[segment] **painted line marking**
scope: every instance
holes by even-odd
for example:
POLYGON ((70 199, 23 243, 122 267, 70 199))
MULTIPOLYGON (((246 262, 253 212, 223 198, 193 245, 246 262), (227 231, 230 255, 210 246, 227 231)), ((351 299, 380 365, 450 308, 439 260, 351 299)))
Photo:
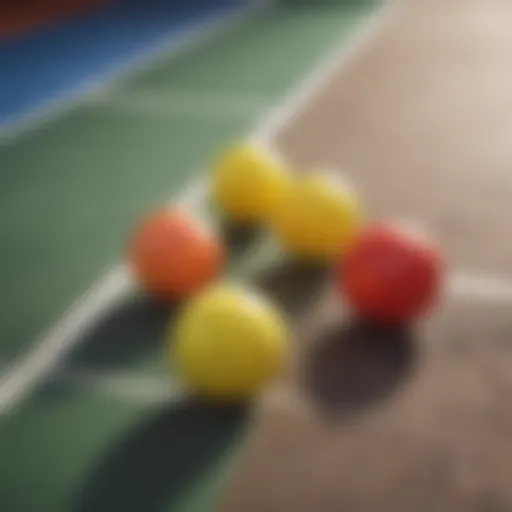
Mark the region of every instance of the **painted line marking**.
POLYGON ((110 372, 105 373, 92 370, 73 369, 71 370, 60 370, 51 377, 49 384, 64 384, 88 392, 93 392, 130 403, 151 404, 157 405, 173 401, 177 401, 186 394, 182 384, 170 376, 164 377, 134 376, 134 374, 110 372))
MULTIPOLYGON (((112 269, 92 286, 85 295, 79 298, 68 310, 62 318, 32 344, 33 348, 0 378, 0 414, 5 414, 39 383, 43 379, 57 367, 63 356, 78 343, 81 333, 107 309, 109 305, 123 297, 130 290, 131 284, 125 267, 121 265, 112 269)), ((336 69, 355 57, 373 37, 377 30, 387 22, 387 14, 393 12, 394 4, 385 4, 359 31, 348 44, 344 36, 342 42, 335 45, 334 49, 290 94, 281 105, 275 108, 265 120, 253 133, 252 139, 266 144, 280 131, 286 128, 302 110, 306 108, 320 92, 336 69)), ((206 184, 201 173, 176 200, 178 204, 195 212, 205 196, 206 184)))
POLYGON ((121 59, 117 65, 111 66, 109 71, 93 74, 78 87, 72 87, 43 102, 41 106, 33 110, 28 115, 14 116, 14 120, 4 119, 0 125, 0 148, 12 143, 24 135, 37 130, 90 100, 102 96, 108 91, 112 91, 117 84, 158 65, 159 61, 165 58, 167 60, 191 50, 225 30, 245 21, 258 12, 271 5, 270 0, 252 0, 246 4, 230 9, 201 22, 189 29, 180 37, 166 35, 145 49, 126 59, 121 59))
POLYGON ((143 90, 121 92, 108 96, 92 98, 86 105, 103 108, 107 113, 112 111, 136 115, 141 115, 153 117, 166 117, 177 115, 196 117, 209 117, 219 120, 225 118, 240 117, 244 118, 250 116, 254 118, 269 109, 275 101, 268 98, 251 97, 239 94, 219 95, 190 91, 184 92, 158 92, 143 90))

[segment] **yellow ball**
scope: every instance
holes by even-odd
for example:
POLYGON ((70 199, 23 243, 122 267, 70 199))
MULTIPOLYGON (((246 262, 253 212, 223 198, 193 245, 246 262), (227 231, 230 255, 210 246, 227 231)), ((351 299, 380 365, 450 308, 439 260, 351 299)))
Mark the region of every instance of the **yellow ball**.
POLYGON ((289 356, 288 331, 285 321, 277 309, 261 295, 253 291, 237 285, 216 284, 192 299, 172 329, 170 341, 170 358, 179 375, 192 390, 207 398, 224 401, 237 401, 247 399, 265 387, 283 368, 289 356))
POLYGON ((275 233, 285 250, 300 258, 327 262, 332 261, 343 255, 354 240, 362 226, 362 211, 355 191, 348 183, 331 173, 320 172, 299 175, 287 190, 273 217, 272 224, 275 233))
POLYGON ((247 143, 230 149, 222 156, 213 170, 211 185, 211 192, 213 201, 222 214, 229 220, 236 223, 258 223, 267 220, 275 208, 286 187, 289 178, 287 170, 282 161, 269 150, 255 144, 247 143))

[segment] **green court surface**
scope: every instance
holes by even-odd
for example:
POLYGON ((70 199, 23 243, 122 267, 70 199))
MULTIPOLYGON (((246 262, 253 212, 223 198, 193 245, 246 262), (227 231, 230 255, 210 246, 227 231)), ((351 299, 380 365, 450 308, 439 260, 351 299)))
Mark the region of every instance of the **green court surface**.
MULTIPOLYGON (((304 5, 267 11, 180 55, 161 59, 144 71, 115 82, 102 96, 74 106, 57 118, 0 145, 0 165, 3 175, 0 205, 0 239, 2 243, 2 279, 4 294, 0 302, 1 333, 0 356, 6 368, 31 349, 36 338, 63 315, 68 306, 121 257, 126 236, 137 217, 148 208, 178 195, 225 144, 248 133, 270 106, 280 100, 342 36, 348 36, 370 9, 362 2, 316 7, 304 5)), ((210 510, 229 474, 236 449, 243 441, 247 419, 245 411, 217 410, 179 398, 163 355, 162 340, 171 312, 134 295, 114 306, 90 329, 62 369, 3 420, 0 429, 0 510, 5 512, 200 511, 210 510)), ((243 264, 235 272, 242 276, 250 272, 243 264)))

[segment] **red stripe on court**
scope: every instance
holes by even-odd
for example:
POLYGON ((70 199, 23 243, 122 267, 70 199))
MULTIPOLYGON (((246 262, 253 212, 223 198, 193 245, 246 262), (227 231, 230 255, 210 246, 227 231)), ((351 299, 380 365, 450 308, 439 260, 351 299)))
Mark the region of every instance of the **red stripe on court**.
POLYGON ((109 0, 19 0, 10 2, 0 2, 0 37, 9 37, 22 35, 47 24, 55 22, 72 15, 83 13, 108 1, 109 0))

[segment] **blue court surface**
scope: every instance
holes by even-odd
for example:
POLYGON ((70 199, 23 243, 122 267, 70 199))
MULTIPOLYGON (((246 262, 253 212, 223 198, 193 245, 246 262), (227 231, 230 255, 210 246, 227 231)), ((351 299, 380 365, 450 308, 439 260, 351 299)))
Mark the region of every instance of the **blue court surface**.
POLYGON ((0 42, 0 125, 16 124, 50 101, 62 101, 70 99, 95 84, 129 70, 140 61, 179 44, 186 38, 202 30, 205 24, 211 24, 247 5, 248 0, 193 0, 185 2, 158 0, 116 0, 85 15, 46 26, 26 36, 0 42))

